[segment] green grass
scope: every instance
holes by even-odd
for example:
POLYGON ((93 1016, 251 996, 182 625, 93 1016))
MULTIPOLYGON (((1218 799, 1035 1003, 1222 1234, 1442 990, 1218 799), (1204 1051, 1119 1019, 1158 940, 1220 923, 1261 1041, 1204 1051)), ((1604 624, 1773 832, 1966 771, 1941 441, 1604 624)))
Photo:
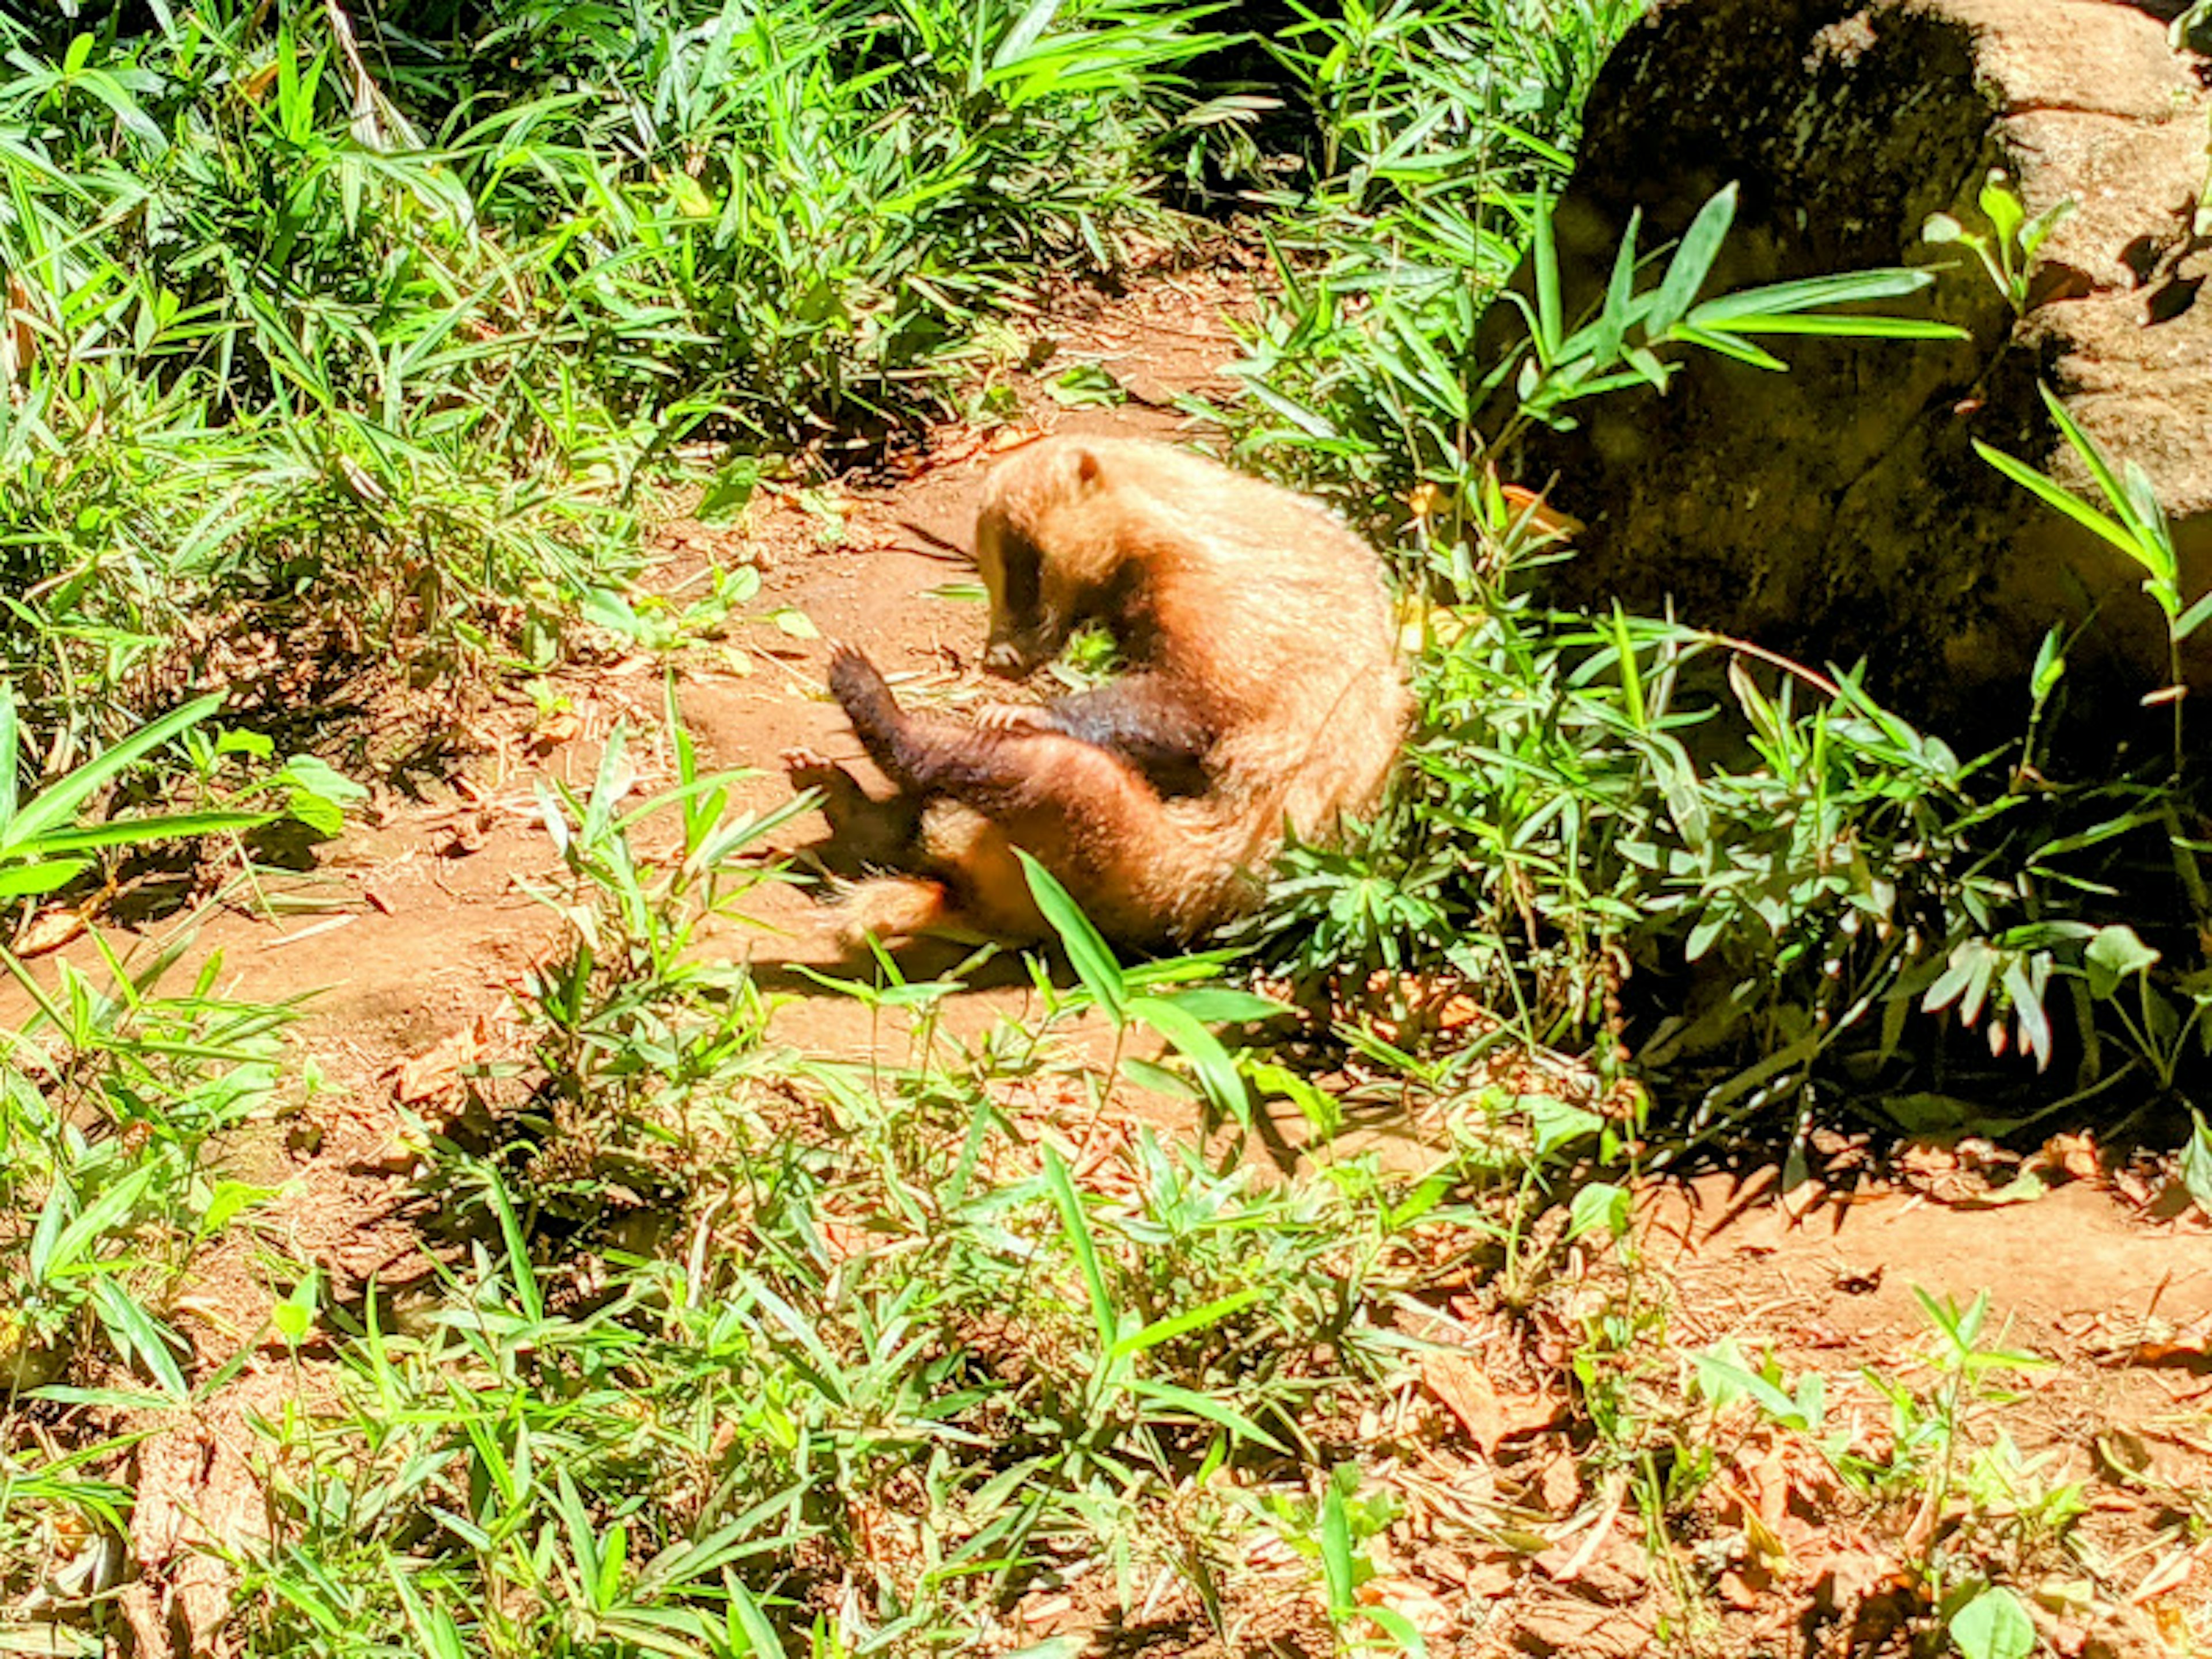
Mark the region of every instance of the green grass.
POLYGON ((852 994, 916 1018, 909 1054, 831 1066, 775 1052, 742 969, 698 963, 684 948, 697 927, 762 879, 746 854, 769 825, 725 816, 720 781, 680 769, 669 795, 613 816, 625 763, 617 741, 594 791, 560 811, 571 932, 528 1006, 537 1057, 498 1125, 503 1150, 490 1160, 440 1147, 435 1177, 471 1247, 427 1304, 327 1316, 343 1334, 340 1408, 276 1429, 277 1533, 247 1574, 252 1651, 354 1653, 415 1641, 440 1652, 870 1652, 982 1640, 1004 1600, 1058 1577, 1088 1577, 1124 1607, 1172 1591, 1235 1629, 1258 1613, 1237 1567, 1255 1537, 1310 1531, 1338 1462, 1356 1455, 1356 1394, 1391 1364, 1390 1300, 1416 1283, 1423 1261, 1488 1236, 1480 1217, 1437 1198, 1407 1206, 1365 1160, 1346 1159, 1323 1181, 1273 1186, 1118 1122, 1117 1077, 1070 1062, 1059 1029, 1087 1008, 1170 1034, 1190 1069, 1129 1061, 1153 1085, 1243 1097, 1245 1072, 1206 1024, 1275 1010, 1231 988, 1176 990, 1208 963, 1121 967, 1040 874, 1084 976, 1034 1023, 959 1044, 933 1018, 951 982, 854 984, 852 994), (650 1249, 610 1242, 651 1180, 650 1249), (674 819, 679 843, 647 861, 635 846, 674 819), (1057 1115, 1011 1103, 1037 1089, 1067 1103, 1057 1115))
POLYGON ((635 489, 682 441, 838 457, 949 410, 979 348, 976 328, 1054 275, 1110 268, 1122 228, 1164 222, 1155 179, 1181 135, 1178 68, 1212 44, 1203 9, 1127 0, 1072 6, 775 4, 752 11, 666 0, 628 8, 394 6, 341 27, 324 6, 197 6, 127 33, 118 21, 0 21, 10 69, 0 85, 0 262, 11 275, 14 397, 0 422, 0 660, 41 720, 111 730, 189 675, 253 685, 260 665, 240 636, 281 635, 295 660, 344 669, 394 659, 416 678, 556 653, 573 605, 636 573, 635 489))

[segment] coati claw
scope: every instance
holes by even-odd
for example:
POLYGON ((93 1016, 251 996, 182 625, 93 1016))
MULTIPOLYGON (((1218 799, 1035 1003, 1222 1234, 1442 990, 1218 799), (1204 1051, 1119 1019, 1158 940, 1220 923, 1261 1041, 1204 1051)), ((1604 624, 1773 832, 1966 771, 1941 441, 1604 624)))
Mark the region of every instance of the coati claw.
POLYGON ((786 775, 796 783, 817 778, 831 772, 842 770, 838 764, 821 751, 809 745, 797 745, 782 750, 779 757, 779 763, 786 775))
POLYGON ((973 721, 979 730, 994 734, 1007 734, 1051 729, 1051 720, 1044 709, 1032 705, 1015 704, 987 704, 972 711, 973 721))

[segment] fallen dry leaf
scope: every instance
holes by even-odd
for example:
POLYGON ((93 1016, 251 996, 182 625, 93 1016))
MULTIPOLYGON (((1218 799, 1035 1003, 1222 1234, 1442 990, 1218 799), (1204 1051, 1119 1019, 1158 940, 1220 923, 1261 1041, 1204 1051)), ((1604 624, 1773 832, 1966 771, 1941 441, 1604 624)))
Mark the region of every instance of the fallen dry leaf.
POLYGON ((495 1027, 492 1015, 483 1013, 471 1025, 456 1030, 425 1051, 392 1069, 393 1097, 402 1103, 413 1104, 447 1097, 460 1089, 465 1071, 482 1064, 495 1047, 495 1027))
POLYGON ((30 958, 52 951, 74 940, 86 931, 88 921, 82 910, 74 907, 51 907, 33 915, 18 933, 11 948, 17 958, 30 958))
POLYGON ((1502 1439, 1509 1440, 1540 1433, 1558 1426, 1566 1420, 1570 1406, 1563 1395, 1538 1391, 1498 1396, 1503 1422, 1502 1439))
POLYGON ((1774 1575, 1765 1566, 1753 1562, 1742 1567, 1724 1569, 1718 1577, 1717 1585, 1723 1601, 1739 1612, 1748 1612, 1757 1608, 1774 1587, 1774 1575))
POLYGON ((1487 1600, 1504 1595, 1512 1589, 1525 1571, 1526 1555, 1509 1549, 1494 1549, 1458 1565, 1457 1583, 1466 1595, 1478 1600, 1487 1600))
POLYGON ((1534 1490, 1544 1509, 1553 1516, 1570 1514, 1580 1503, 1584 1487, 1571 1448, 1559 1445, 1553 1447, 1535 1473, 1534 1490))
POLYGON ((1422 1382, 1463 1425, 1472 1440, 1486 1458, 1492 1458, 1506 1431, 1504 1411, 1498 1396, 1486 1372, 1472 1358, 1458 1353, 1431 1352, 1422 1355, 1419 1368, 1422 1382))
POLYGON ((1445 1603, 1426 1585, 1412 1578, 1393 1575, 1378 1575, 1360 1586, 1355 1593, 1360 1605, 1390 1609, 1408 1620, 1428 1642, 1439 1643, 1449 1637, 1456 1622, 1445 1603))
POLYGON ((573 710, 559 709, 551 712, 537 722, 528 737, 527 746, 534 752, 543 754, 574 738, 582 730, 582 719, 573 710))
POLYGON ((2146 1571, 2126 1598, 2130 1603, 2141 1604, 2179 1589, 2189 1580, 2204 1546, 2200 1545, 2193 1548, 2171 1551, 2146 1571))
POLYGON ((1954 1175, 1959 1171, 1961 1163, 1957 1148, 1952 1145, 1920 1141, 1908 1144, 1899 1153, 1896 1161, 1901 1173, 1917 1181, 1927 1182, 1954 1175))
POLYGON ((1538 531, 1554 537, 1571 537, 1586 528, 1582 521, 1559 509, 1550 507, 1542 495, 1518 485, 1504 484, 1500 492, 1506 504, 1517 518, 1523 517, 1538 531))
POLYGON ((2026 1160, 2025 1170, 2063 1174, 2069 1178, 2087 1182, 2103 1181, 2106 1173, 2094 1133, 2062 1133, 2050 1137, 2040 1149, 2026 1160))
POLYGON ((2113 1336, 2106 1339, 2098 1348, 2096 1357, 2105 1364, 2120 1367, 2135 1365, 2190 1370, 2212 1363, 2212 1320, 2200 1320, 2179 1327, 2160 1320, 2145 1321, 2130 1337, 2113 1336))

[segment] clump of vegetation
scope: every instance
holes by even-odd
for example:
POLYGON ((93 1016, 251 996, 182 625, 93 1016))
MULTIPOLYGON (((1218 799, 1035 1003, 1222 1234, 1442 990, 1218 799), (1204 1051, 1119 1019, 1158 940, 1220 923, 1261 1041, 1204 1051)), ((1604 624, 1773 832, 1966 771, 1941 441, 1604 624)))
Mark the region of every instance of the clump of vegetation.
POLYGON ((0 657, 40 720, 110 731, 188 676, 306 690, 319 657, 343 666, 395 659, 426 678, 470 662, 553 655, 574 606, 635 573, 634 489, 659 459, 687 439, 778 450, 861 442, 946 409, 985 320, 1053 272, 1109 268, 1119 231, 1163 218, 1152 183, 1181 134, 1177 68, 1215 42, 1198 9, 1137 0, 1054 6, 721 5, 660 0, 624 15, 562 5, 341 7, 229 4, 0 21, 13 72, 0 86, 0 171, 14 208, 0 222, 0 264, 8 273, 9 409, 0 428, 0 657))
MULTIPOLYGON (((1916 1132, 2017 1127, 2132 1080, 2153 1085, 2155 1133, 2190 1133, 2207 1058, 2203 805, 2184 762, 2179 696, 2170 754, 2126 778, 2066 775, 2049 750, 2047 713, 2063 692, 2067 642, 2054 635, 2022 700, 2021 738, 2008 750, 1966 758, 1879 704, 1856 669, 1808 667, 1674 619, 1553 612, 1534 599, 1533 573, 1571 552, 1567 527, 1525 492, 1501 487, 1486 459, 1527 422, 1571 422, 1577 401, 1628 386, 1663 386, 1685 349, 1783 370, 1759 337, 1819 332, 1933 338, 1940 325, 1864 312, 1932 281, 1928 270, 1860 272, 1718 296, 1701 291, 1733 210, 1732 190, 1715 196, 1675 247, 1647 252, 1631 219, 1605 299, 1590 317, 1562 314, 1543 191, 1504 204, 1477 183, 1390 198, 1389 216, 1444 198, 1526 240, 1533 279, 1527 295, 1408 268, 1285 264, 1283 295, 1264 311, 1240 371, 1253 399, 1214 412, 1245 454, 1334 498, 1395 544, 1413 602, 1422 717, 1402 785, 1353 848, 1292 850, 1258 936, 1265 959, 1298 981, 1419 992, 1440 977, 1463 982, 1531 1038, 1638 1064, 1703 1140, 1752 1121, 1804 1129, 1844 1106, 1916 1132), (1492 365, 1477 358, 1477 332, 1492 301, 1520 310, 1524 341, 1492 365), (1496 444, 1475 437, 1476 412, 1508 396, 1514 412, 1496 444)), ((2169 530, 2142 476, 2100 457, 2051 404, 2105 499, 2094 507, 2001 455, 1991 460, 2136 560, 2178 646, 2212 609, 2180 589, 2169 530)), ((1369 105, 1391 113, 1380 132, 1416 155, 1449 120, 1410 92, 1436 86, 1434 65, 1403 64, 1369 105)), ((2027 242, 1992 278, 2024 283, 2027 242)))
MULTIPOLYGON (((347 1334, 342 1407, 278 1434, 276 1530, 248 1577, 255 1650, 327 1653, 415 1636, 440 1651, 617 1648, 707 1654, 993 1639, 1001 1607, 1044 1582, 1091 1584, 1119 1607, 1194 1591, 1226 1637, 1266 1612, 1262 1585, 1304 1583, 1303 1551, 1357 1554, 1356 1390, 1389 1366, 1393 1303, 1437 1254, 1482 1245, 1484 1224, 1441 1195, 1401 1206, 1368 1160, 1346 1159, 1326 1182, 1281 1187, 1103 1115, 1124 1062, 1097 1071, 1062 1051, 1060 1032, 1086 1008, 1167 1036, 1182 1064, 1126 1063, 1153 1085, 1208 1094, 1237 1115, 1269 1068, 1232 1053, 1209 1027, 1284 1012, 1243 991, 1187 983, 1218 970, 1218 957, 1122 966, 1042 871, 1031 875, 1080 975, 1072 991, 1041 981, 1042 1015, 963 1045, 936 1018, 956 981, 843 984, 844 992, 915 1022, 903 1057, 799 1064, 772 1048, 744 969, 687 959, 696 929, 762 878, 748 854, 769 824, 726 812, 726 780, 695 773, 680 735, 677 781, 665 795, 617 813, 629 765, 617 743, 588 797, 547 804, 572 886, 560 896, 569 933, 525 1007, 538 1074, 528 1098, 502 1113, 497 1156, 432 1150, 473 1249, 443 1276, 436 1312, 400 1322, 376 1299, 347 1334), (659 1183, 669 1247, 638 1255, 607 1241, 638 1206, 641 1168, 659 1183), (1250 1546, 1285 1539, 1275 1568, 1253 1577, 1250 1546), (641 845, 672 820, 678 842, 647 857, 641 845)), ((1347 1636, 1392 1629, 1392 1610, 1364 1608, 1346 1589, 1330 1607, 1347 1636)))

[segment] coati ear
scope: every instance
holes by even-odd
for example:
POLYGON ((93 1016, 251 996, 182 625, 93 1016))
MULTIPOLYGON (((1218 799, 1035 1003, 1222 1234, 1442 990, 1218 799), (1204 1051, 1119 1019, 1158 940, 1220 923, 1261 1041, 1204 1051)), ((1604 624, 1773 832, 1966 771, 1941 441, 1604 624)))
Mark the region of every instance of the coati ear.
POLYGON ((1079 483, 1086 488, 1096 487, 1101 474, 1101 465, 1095 453, 1086 448, 1079 452, 1077 461, 1079 483))

